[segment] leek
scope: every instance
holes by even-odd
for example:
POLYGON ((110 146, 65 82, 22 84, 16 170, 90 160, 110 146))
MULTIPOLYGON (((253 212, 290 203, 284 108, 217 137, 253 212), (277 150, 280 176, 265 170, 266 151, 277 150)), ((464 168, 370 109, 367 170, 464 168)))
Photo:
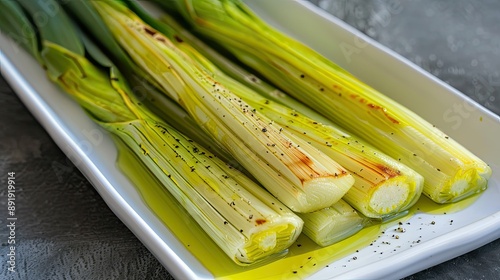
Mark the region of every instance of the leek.
POLYGON ((320 246, 327 246, 338 242, 353 235, 358 232, 367 224, 369 224, 369 220, 360 215, 348 204, 345 201, 341 200, 340 201, 329 207, 315 212, 298 214, 304 222, 303 233, 320 246))
POLYGON ((43 63, 38 50, 38 41, 36 35, 36 31, 29 19, 25 17, 21 6, 16 1, 0 1, 0 4, 2 8, 2 15, 0 18, 0 24, 1 32, 7 35, 14 40, 17 44, 21 46, 41 64, 43 63))
MULTIPOLYGON (((286 250, 296 239, 300 233, 303 225, 302 220, 269 194, 239 172, 225 164, 202 147, 161 121, 144 107, 130 92, 124 78, 114 65, 86 37, 81 37, 61 9, 58 14, 50 18, 51 22, 43 32, 37 25, 41 35, 40 54, 49 78, 77 101, 99 125, 120 138, 152 172, 230 258, 240 265, 248 265, 262 260, 269 256, 286 250), (60 32, 60 27, 65 28, 64 34, 71 37, 58 38, 54 33, 60 32), (69 50, 66 46, 71 46, 74 50, 69 50)), ((37 2, 25 3, 24 8, 33 15, 43 7, 37 2)), ((19 21, 29 18, 24 14, 18 14, 19 21)), ((48 0, 52 6, 57 3, 48 0)))
POLYGON ((423 193, 438 203, 456 202, 486 189, 488 180, 491 176, 491 168, 479 158, 438 129, 413 112, 365 84, 343 69, 306 46, 269 26, 239 0, 199 0, 165 1, 155 0, 171 10, 176 10, 195 30, 219 44, 247 65, 284 90, 338 124, 364 138, 380 150, 416 171, 425 178, 423 193))
POLYGON ((232 93, 203 68, 177 48, 170 40, 145 23, 136 15, 126 7, 126 2, 116 1, 89 1, 96 9, 120 45, 135 62, 154 79, 171 98, 179 103, 202 128, 218 142, 269 191, 292 210, 299 212, 310 212, 327 207, 338 201, 353 184, 354 179, 344 168, 320 151, 287 129, 278 125, 252 108, 245 102, 232 93))

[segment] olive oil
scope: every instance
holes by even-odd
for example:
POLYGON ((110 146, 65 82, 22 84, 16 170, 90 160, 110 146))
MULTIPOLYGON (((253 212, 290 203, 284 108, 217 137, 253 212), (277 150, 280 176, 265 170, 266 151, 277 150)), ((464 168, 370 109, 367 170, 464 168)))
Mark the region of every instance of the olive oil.
POLYGON ((466 208, 472 204, 480 197, 480 193, 454 203, 439 204, 434 202, 430 199, 422 195, 418 202, 412 207, 411 213, 416 213, 420 212, 423 213, 436 215, 447 214, 451 214, 462 210, 466 208))
POLYGON ((450 204, 440 205, 423 196, 409 212, 407 216, 397 220, 383 224, 369 226, 351 237, 327 247, 320 247, 304 235, 300 236, 296 242, 290 247, 287 254, 279 259, 256 264, 246 267, 238 266, 207 236, 203 230, 129 149, 123 142, 115 138, 119 152, 118 166, 135 186, 146 204, 151 210, 177 238, 193 256, 197 258, 200 263, 218 279, 300 279, 311 275, 315 272, 326 267, 333 262, 351 254, 367 246, 381 235, 385 229, 395 225, 402 220, 408 219, 414 214, 423 212, 436 215, 451 213, 464 209, 475 201, 478 196, 471 197, 461 202, 450 204))

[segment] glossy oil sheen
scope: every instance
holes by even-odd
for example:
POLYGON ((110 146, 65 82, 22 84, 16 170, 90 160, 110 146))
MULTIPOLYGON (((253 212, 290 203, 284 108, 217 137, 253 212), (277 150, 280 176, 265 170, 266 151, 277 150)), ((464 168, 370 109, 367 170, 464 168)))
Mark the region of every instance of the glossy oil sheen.
POLYGON ((203 230, 129 149, 122 141, 116 140, 119 152, 118 165, 136 187, 145 203, 192 254, 218 279, 262 279, 266 278, 279 279, 289 279, 306 277, 336 261, 368 246, 382 234, 385 229, 395 225, 400 221, 409 219, 414 213, 425 213, 438 215, 443 214, 449 214, 463 209, 474 202, 477 196, 467 199, 462 202, 453 204, 439 205, 426 198, 421 198, 406 217, 381 225, 374 225, 366 228, 353 236, 338 243, 327 247, 321 247, 317 245, 304 235, 300 236, 296 242, 291 246, 287 255, 281 259, 270 262, 252 265, 247 267, 238 266, 213 242, 203 230))

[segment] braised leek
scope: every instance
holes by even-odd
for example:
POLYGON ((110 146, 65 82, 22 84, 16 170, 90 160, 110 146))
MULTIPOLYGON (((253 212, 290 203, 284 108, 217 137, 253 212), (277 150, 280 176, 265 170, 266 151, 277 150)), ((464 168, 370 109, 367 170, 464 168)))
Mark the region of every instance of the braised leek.
POLYGON ((338 242, 359 232, 365 225, 369 223, 368 219, 360 215, 348 204, 345 201, 341 200, 330 207, 310 213, 306 213, 298 214, 304 222, 303 233, 320 246, 327 246, 338 242))

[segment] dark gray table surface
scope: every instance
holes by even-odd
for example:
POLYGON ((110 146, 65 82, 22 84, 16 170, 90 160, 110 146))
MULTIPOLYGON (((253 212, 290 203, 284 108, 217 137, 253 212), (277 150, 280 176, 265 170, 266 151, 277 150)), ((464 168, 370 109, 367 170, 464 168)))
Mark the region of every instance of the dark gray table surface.
MULTIPOLYGON (((109 209, 98 194, 83 176, 69 161, 20 101, 2 77, 0 83, 0 242, 0 279, 172 279, 167 271, 109 209), (6 174, 11 171, 16 172, 18 226, 16 233, 17 274, 7 273, 6 186, 6 174)), ((386 46, 394 50, 472 98, 496 114, 500 114, 500 0, 464 1, 416 1, 311 0, 386 46)), ((410 276, 405 279, 500 279, 500 239, 469 253, 410 276)))

